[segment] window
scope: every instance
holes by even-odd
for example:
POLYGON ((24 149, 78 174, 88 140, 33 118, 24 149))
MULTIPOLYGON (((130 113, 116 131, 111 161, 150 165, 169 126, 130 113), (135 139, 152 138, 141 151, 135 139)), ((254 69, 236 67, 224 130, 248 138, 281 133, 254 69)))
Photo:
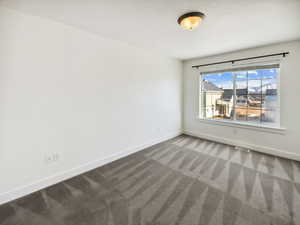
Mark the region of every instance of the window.
POLYGON ((200 76, 199 116, 203 119, 222 120, 244 123, 250 123, 256 125, 279 127, 279 117, 280 113, 279 106, 279 95, 278 91, 279 71, 279 65, 266 65, 264 66, 254 66, 245 68, 217 71, 206 73, 202 73, 200 76))

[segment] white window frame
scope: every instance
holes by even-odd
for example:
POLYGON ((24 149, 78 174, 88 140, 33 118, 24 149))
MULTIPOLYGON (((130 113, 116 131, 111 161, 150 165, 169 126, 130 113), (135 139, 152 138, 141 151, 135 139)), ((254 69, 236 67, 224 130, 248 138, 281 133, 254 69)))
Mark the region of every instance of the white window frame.
MULTIPOLYGON (((216 69, 215 68, 197 72, 197 119, 201 122, 214 125, 217 125, 233 127, 249 129, 268 132, 273 133, 279 133, 283 134, 286 129, 281 126, 281 89, 280 84, 281 74, 280 70, 281 66, 279 61, 269 61, 267 64, 255 63, 254 66, 259 66, 271 64, 278 64, 279 66, 278 70, 279 70, 277 77, 277 97, 278 95, 277 103, 279 111, 278 117, 278 121, 276 125, 272 126, 259 123, 255 123, 233 120, 218 119, 202 118, 201 115, 201 109, 202 105, 201 90, 200 91, 201 83, 201 74, 204 73, 209 74, 211 70, 213 72, 217 70, 225 70, 223 71, 229 70, 227 71, 232 73, 233 65, 224 67, 216 69)), ((236 70, 237 69, 247 67, 248 63, 234 66, 236 70)), ((235 75, 233 79, 237 78, 235 75)), ((235 83, 235 81, 232 82, 235 83)), ((235 99, 235 94, 234 97, 235 99)))

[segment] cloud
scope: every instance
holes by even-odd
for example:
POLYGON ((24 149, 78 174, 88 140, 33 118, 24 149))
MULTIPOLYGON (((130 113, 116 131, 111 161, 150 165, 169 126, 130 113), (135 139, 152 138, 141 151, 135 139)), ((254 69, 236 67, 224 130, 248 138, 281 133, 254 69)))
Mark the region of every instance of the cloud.
POLYGON ((217 83, 214 84, 220 88, 227 89, 232 89, 233 88, 233 84, 232 81, 220 81, 217 83))
POLYGON ((258 75, 258 72, 254 70, 249 70, 248 72, 249 74, 253 74, 258 75))
POLYGON ((245 80, 246 76, 243 74, 237 74, 236 78, 244 78, 245 80))

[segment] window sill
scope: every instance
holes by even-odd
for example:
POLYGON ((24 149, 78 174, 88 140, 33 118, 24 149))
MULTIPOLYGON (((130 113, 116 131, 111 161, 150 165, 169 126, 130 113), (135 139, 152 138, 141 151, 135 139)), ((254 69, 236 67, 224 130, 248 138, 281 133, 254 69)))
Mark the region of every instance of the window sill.
POLYGON ((209 119, 205 119, 197 118, 199 121, 204 123, 216 125, 233 127, 245 129, 257 130, 258 131, 271 133, 284 134, 286 130, 285 128, 281 127, 275 127, 263 125, 258 125, 249 123, 245 123, 234 121, 217 120, 209 119))

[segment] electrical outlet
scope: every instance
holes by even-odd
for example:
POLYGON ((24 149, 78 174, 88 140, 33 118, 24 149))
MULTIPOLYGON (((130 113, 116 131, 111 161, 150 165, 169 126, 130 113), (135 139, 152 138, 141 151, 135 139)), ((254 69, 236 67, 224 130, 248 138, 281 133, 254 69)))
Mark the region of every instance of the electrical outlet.
POLYGON ((45 163, 47 164, 51 164, 56 162, 59 161, 60 157, 59 153, 52 153, 54 154, 50 154, 45 157, 45 163))

